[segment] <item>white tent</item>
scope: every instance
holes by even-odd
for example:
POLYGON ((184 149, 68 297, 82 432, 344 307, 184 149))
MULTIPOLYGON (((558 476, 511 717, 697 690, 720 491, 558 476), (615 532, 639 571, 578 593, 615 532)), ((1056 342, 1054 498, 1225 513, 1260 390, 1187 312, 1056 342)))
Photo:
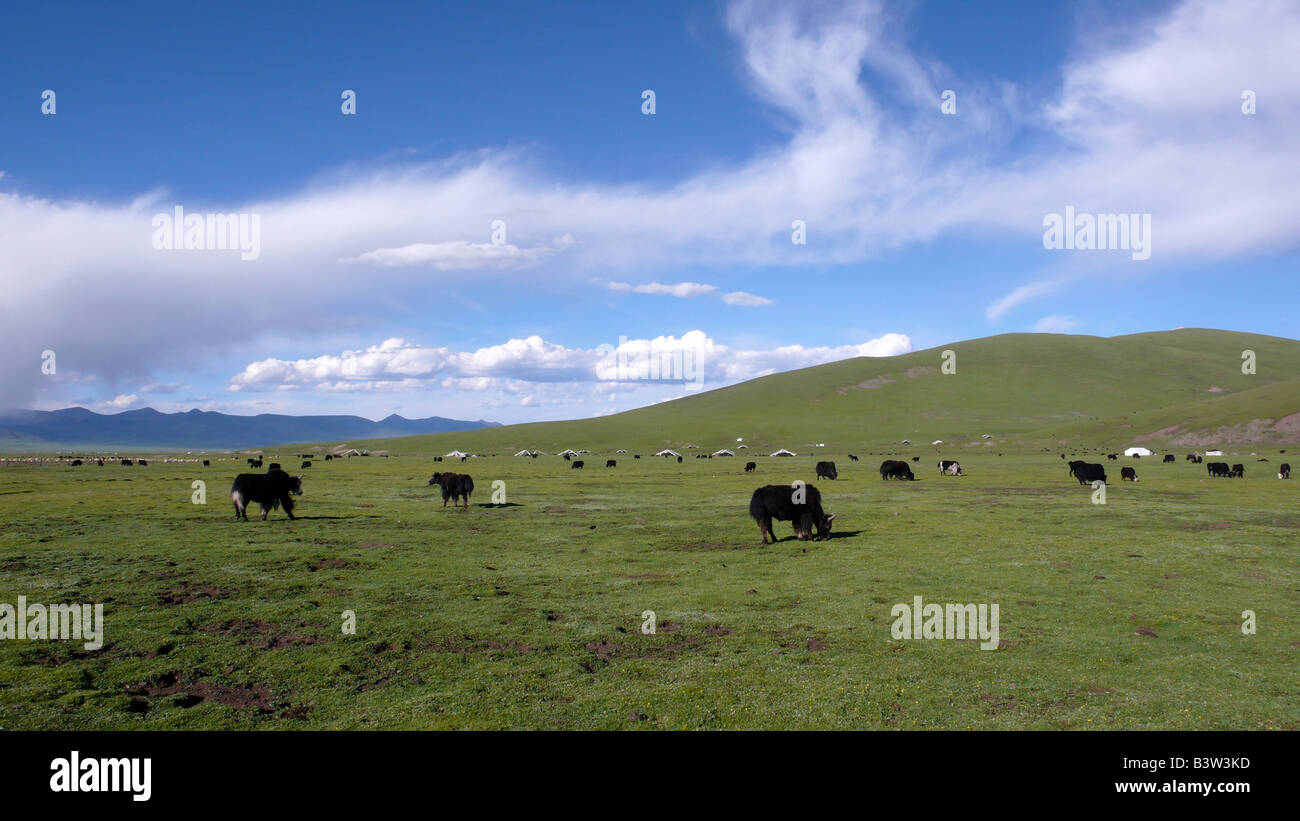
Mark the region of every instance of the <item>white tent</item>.
POLYGON ((735 456, 734 452, 726 449, 722 449, 713 453, 712 456, 735 456))
POLYGON ((1220 450, 1210 450, 1205 452, 1204 456, 1224 456, 1223 452, 1220 450))
POLYGON ((1130 447, 1124 451, 1124 456, 1150 456, 1154 455, 1154 452, 1147 448, 1138 446, 1139 447, 1130 447))
POLYGON ((627 450, 625 449, 619 449, 615 452, 618 453, 627 453, 627 450))
POLYGON ((470 454, 458 450, 454 450, 444 455, 444 458, 461 458, 468 457, 470 454))
POLYGON ((986 433, 981 435, 983 439, 992 439, 991 435, 986 433))
POLYGON ((556 454, 558 456, 564 457, 566 455, 571 457, 579 455, 578 451, 567 449, 556 454))
POLYGON ((533 452, 526 449, 524 449, 514 454, 514 456, 519 457, 529 457, 533 456, 533 452))
POLYGON ((667 457, 680 456, 680 454, 670 449, 665 449, 653 454, 656 456, 662 456, 667 457))
POLYGON ((797 456, 797 454, 793 452, 786 449, 782 448, 768 455, 775 457, 790 457, 797 456))
POLYGON ((736 448, 739 449, 748 449, 749 446, 741 444, 736 448))
POLYGON ((943 440, 936 440, 931 443, 932 445, 936 445, 943 444, 943 440))
POLYGON ((905 445, 907 445, 911 444, 910 440, 904 439, 901 443, 905 445))

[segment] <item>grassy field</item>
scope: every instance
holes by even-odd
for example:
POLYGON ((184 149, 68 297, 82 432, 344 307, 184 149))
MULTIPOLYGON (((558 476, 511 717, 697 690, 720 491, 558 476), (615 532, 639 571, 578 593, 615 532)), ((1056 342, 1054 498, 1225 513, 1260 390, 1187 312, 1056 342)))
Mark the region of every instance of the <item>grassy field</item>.
POLYGON ((594 453, 580 472, 558 458, 485 458, 451 466, 417 454, 320 462, 307 472, 297 520, 234 522, 227 491, 242 462, 226 455, 211 468, 155 461, 147 467, 5 466, 0 475, 0 602, 102 602, 106 611, 105 647, 92 653, 71 641, 0 641, 0 728, 558 728, 1295 729, 1300 711, 1299 481, 1276 480, 1277 447, 1227 459, 1247 464, 1246 480, 1208 480, 1203 466, 1135 461, 1142 481, 1120 484, 1116 464, 1104 506, 1066 474, 1062 460, 1035 447, 954 450, 968 476, 940 477, 929 445, 851 461, 835 452, 841 479, 817 483, 837 520, 831 541, 799 542, 781 522, 781 543, 764 547, 745 508, 755 485, 813 479, 813 458, 757 458, 758 474, 742 473, 745 458, 673 461, 619 454, 615 470, 594 453), (986 652, 970 641, 891 639, 891 607, 920 595, 928 603, 998 603, 1002 647, 986 652), (478 486, 468 511, 446 508, 426 481, 439 466, 469 471, 478 486), (882 483, 875 469, 883 457, 922 455, 916 483, 882 483), (194 479, 207 480, 207 505, 190 503, 194 479), (1242 635, 1242 610, 1256 611, 1258 634, 1242 635), (490 506, 493 480, 505 482, 506 506, 490 506), (639 632, 646 609, 656 612, 658 633, 639 632), (344 610, 356 612, 356 635, 341 631, 344 610))

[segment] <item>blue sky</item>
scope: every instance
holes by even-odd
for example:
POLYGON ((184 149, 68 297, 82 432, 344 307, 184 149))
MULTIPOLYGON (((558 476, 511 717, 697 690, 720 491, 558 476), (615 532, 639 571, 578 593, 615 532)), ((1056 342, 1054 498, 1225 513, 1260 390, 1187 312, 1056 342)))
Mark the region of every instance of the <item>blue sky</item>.
POLYGON ((193 9, 167 4, 44 4, 0 11, 0 240, 1 406, 188 409, 456 416, 513 422, 606 414, 771 372, 859 355, 887 355, 998 333, 1032 330, 1110 335, 1197 325, 1295 337, 1300 164, 1294 161, 1300 97, 1294 76, 1300 9, 1262 2, 1112 3, 740 3, 259 4, 193 9), (1046 250, 1043 219, 1070 206, 1082 213, 1150 215, 1150 259, 1135 260, 1128 250, 1046 250), (226 249, 158 249, 155 218, 181 206, 187 214, 253 214, 260 224, 255 260, 226 249), (688 384, 610 377, 611 348, 695 357, 703 374, 688 384), (356 115, 340 112, 342 90, 357 92, 356 115), (642 90, 655 91, 655 114, 642 114, 642 90), (956 114, 941 112, 943 91, 955 91, 956 114), (43 90, 56 92, 56 112, 42 114, 43 90), (1255 92, 1256 113, 1242 113, 1242 91, 1255 92), (806 244, 791 242, 793 221, 804 221, 806 244), (45 350, 58 357, 54 374, 41 372, 45 350))

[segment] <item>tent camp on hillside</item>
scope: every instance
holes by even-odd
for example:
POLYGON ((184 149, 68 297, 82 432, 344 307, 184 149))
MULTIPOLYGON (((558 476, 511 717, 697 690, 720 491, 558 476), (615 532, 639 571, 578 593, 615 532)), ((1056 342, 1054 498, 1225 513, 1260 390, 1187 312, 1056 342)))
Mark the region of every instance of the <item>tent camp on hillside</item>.
POLYGON ((732 450, 723 449, 710 454, 713 456, 730 456, 734 457, 736 455, 732 450))
POLYGON ((468 453, 457 450, 454 450, 446 454, 444 454, 444 458, 466 458, 470 456, 468 453))
POLYGON ((782 448, 768 455, 774 457, 792 457, 797 456, 797 454, 789 450, 782 448))
POLYGON ((1130 447, 1124 451, 1124 456, 1136 456, 1145 457, 1154 455, 1154 452, 1147 448, 1138 446, 1136 447, 1130 447))
POLYGON ((519 457, 531 457, 535 455, 536 451, 531 451, 527 449, 524 449, 514 454, 514 456, 519 457))

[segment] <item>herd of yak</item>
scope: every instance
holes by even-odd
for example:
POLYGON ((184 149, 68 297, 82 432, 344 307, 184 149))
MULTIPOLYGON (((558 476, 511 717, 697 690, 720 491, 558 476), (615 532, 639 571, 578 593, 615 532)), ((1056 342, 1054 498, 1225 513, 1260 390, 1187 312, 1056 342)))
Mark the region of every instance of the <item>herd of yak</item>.
MULTIPOLYGON (((819 490, 812 484, 797 482, 792 485, 769 485, 757 488, 750 499, 749 513, 757 524, 764 544, 777 541, 773 528, 773 520, 792 522, 796 539, 828 539, 835 515, 824 512, 819 490)), ((272 462, 265 473, 241 473, 230 488, 237 520, 247 521, 246 507, 253 502, 260 506, 263 521, 271 510, 282 509, 290 519, 294 519, 292 497, 302 495, 302 477, 289 475, 278 463, 272 462)), ((437 471, 427 484, 439 486, 444 508, 449 500, 454 506, 467 508, 475 485, 470 475, 437 471)), ((1068 463, 1069 473, 1082 485, 1108 481, 1103 464, 1072 460, 1068 463)), ((881 463, 879 470, 882 480, 916 480, 908 461, 888 459, 881 463)), ((1244 465, 1210 461, 1206 466, 1209 477, 1244 478, 1244 465)), ((837 480, 838 472, 834 461, 818 461, 815 466, 816 479, 837 480)), ((952 476, 964 476, 960 463, 954 460, 939 460, 939 473, 952 476)), ((1121 467, 1121 480, 1139 481, 1134 467, 1121 467)), ((1277 478, 1290 479, 1289 463, 1281 463, 1277 478)), ((262 468, 262 458, 247 459, 249 467, 262 468)), ((1200 464, 1204 457, 1188 453, 1185 460, 1200 464)), ((745 473, 754 472, 757 467, 756 462, 746 462, 745 473)), ((1162 459, 1166 463, 1177 461, 1171 453, 1162 459)), ((1109 461, 1119 460, 1118 454, 1107 454, 1109 461)), ((607 460, 606 467, 616 467, 616 460, 607 460)), ((311 467, 311 461, 303 461, 302 468, 311 467)), ((584 464, 577 460, 571 467, 579 468, 584 464)), ((135 464, 148 465, 147 460, 139 459, 135 464)), ((857 456, 849 454, 850 461, 859 461, 857 456)), ((71 465, 83 464, 78 458, 71 465)), ((132 464, 123 458, 122 465, 132 464)))

